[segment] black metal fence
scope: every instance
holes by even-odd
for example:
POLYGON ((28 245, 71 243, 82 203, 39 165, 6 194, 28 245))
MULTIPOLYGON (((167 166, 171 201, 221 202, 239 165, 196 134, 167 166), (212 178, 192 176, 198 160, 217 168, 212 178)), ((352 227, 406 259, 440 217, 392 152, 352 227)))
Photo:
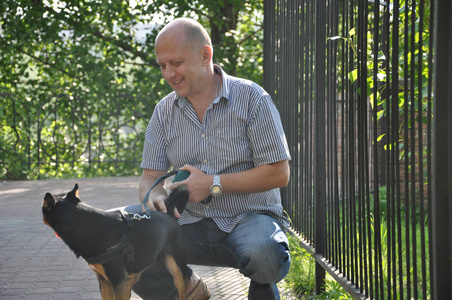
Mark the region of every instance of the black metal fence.
MULTIPOLYGON (((284 0, 268 1, 264 5, 264 86, 276 102, 282 117, 292 155, 290 184, 283 192, 284 206, 292 220, 294 229, 302 236, 304 246, 313 250, 316 258, 316 290, 321 291, 326 270, 356 298, 383 299, 433 299, 436 276, 444 276, 450 280, 451 267, 450 250, 451 237, 450 224, 447 217, 438 222, 447 228, 448 237, 439 243, 449 249, 442 263, 448 266, 437 273, 432 262, 435 246, 432 242, 432 203, 435 203, 432 159, 434 135, 433 127, 433 108, 438 109, 440 98, 433 102, 433 49, 435 13, 433 0, 390 1, 284 0)), ((450 122, 442 125, 449 130, 449 140, 444 159, 450 169, 450 122)), ((443 19, 450 30, 450 3, 443 2, 449 17, 443 19)), ((451 216, 451 207, 449 196, 442 202, 451 216)), ((449 195, 450 188, 447 184, 439 194, 449 195)), ((443 172, 444 179, 452 183, 450 175, 443 172)), ((450 287, 446 297, 437 299, 451 299, 450 287)), ((450 113, 450 78, 449 74, 449 109, 450 113)), ((450 42, 450 33, 443 36, 450 42)))
POLYGON ((140 171, 139 165, 143 146, 145 129, 150 118, 154 104, 149 101, 145 101, 134 95, 100 96, 91 95, 85 98, 74 96, 70 94, 58 94, 47 98, 44 102, 33 98, 23 99, 11 94, 1 93, 0 97, 1 117, 0 156, 1 178, 10 179, 31 179, 63 177, 77 174, 81 176, 138 175, 140 171))

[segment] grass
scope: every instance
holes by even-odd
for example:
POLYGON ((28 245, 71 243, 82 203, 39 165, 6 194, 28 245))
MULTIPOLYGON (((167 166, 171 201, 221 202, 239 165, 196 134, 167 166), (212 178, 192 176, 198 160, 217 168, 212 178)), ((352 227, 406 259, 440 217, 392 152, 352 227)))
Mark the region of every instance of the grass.
MULTIPOLYGON (((401 298, 406 299, 412 297, 416 293, 420 299, 431 299, 430 290, 429 258, 428 248, 427 217, 423 214, 423 221, 420 217, 418 211, 401 206, 399 210, 391 213, 397 213, 396 218, 389 218, 387 212, 386 191, 381 187, 380 194, 380 217, 377 223, 374 217, 373 210, 370 214, 370 236, 361 237, 356 233, 357 242, 364 238, 372 243, 365 242, 363 253, 368 267, 371 267, 373 274, 366 280, 369 285, 373 282, 374 292, 374 298, 376 292, 385 298, 401 298), (379 266, 376 265, 375 258, 376 253, 381 253, 379 266), (377 271, 380 275, 381 281, 377 284, 374 279, 377 271), (376 239, 379 233, 380 247, 376 247, 376 239), (424 279, 426 287, 421 286, 424 279), (421 258, 426 255, 425 261, 421 258), (424 264, 426 270, 422 270, 424 264), (374 290, 378 286, 379 291, 374 290), (410 222, 416 221, 414 225, 410 222)), ((291 249, 292 263, 289 273, 285 279, 285 283, 289 289, 301 299, 353 299, 350 295, 331 277, 327 273, 325 291, 322 295, 315 295, 315 260, 313 255, 300 246, 300 239, 296 236, 288 236, 291 249)), ((346 259, 350 259, 349 249, 342 249, 342 255, 346 255, 346 259)), ((363 222, 366 220, 362 219, 356 222, 363 222)), ((346 223, 346 227, 351 225, 346 223)))
POLYGON ((318 295, 315 294, 315 260, 312 254, 302 247, 300 245, 300 241, 297 236, 288 234, 289 243, 291 251, 291 258, 292 260, 289 272, 284 281, 284 288, 290 289, 295 294, 298 299, 311 300, 311 299, 334 300, 344 300, 353 299, 331 276, 327 275, 326 278, 325 292, 318 295))

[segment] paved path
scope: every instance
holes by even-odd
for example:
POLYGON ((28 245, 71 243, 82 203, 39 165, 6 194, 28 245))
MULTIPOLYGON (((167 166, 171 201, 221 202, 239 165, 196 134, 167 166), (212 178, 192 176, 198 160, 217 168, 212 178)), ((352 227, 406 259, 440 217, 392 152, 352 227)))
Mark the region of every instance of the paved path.
MULTIPOLYGON (((79 184, 79 192, 83 201, 93 206, 104 209, 133 204, 137 201, 138 177, 111 177, 107 178, 73 179, 30 181, 10 181, 0 182, 0 203, 2 207, 0 211, 0 299, 4 300, 13 299, 53 299, 57 300, 82 299, 100 299, 97 280, 94 274, 83 259, 77 259, 73 253, 61 240, 57 239, 52 230, 43 223, 41 209, 43 198, 46 192, 57 194, 65 193, 72 189, 75 183, 79 184)), ((250 281, 234 269, 197 266, 192 266, 196 273, 203 277, 211 290, 213 300, 223 300, 247 299, 247 288, 250 281)), ((137 295, 133 294, 131 299, 140 299, 137 295)))

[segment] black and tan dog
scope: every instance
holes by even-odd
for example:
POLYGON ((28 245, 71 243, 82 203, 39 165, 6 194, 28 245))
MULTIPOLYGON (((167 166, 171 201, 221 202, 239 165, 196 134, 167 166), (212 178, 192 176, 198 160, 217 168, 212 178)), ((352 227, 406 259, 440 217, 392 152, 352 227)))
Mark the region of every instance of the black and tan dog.
MULTIPOLYGON (((81 202, 78 193, 78 184, 62 200, 56 200, 49 192, 45 196, 42 208, 44 223, 50 226, 78 257, 83 257, 96 274, 99 282, 102 299, 130 299, 132 286, 138 281, 143 271, 159 261, 164 263, 174 279, 174 283, 178 291, 179 299, 183 299, 187 286, 189 275, 179 225, 174 217, 161 212, 151 212, 147 214, 130 215, 120 211, 106 211, 92 207, 81 202)), ((181 186, 170 194, 166 203, 168 212, 173 212, 175 207, 182 213, 188 200, 188 192, 185 186, 181 186)))

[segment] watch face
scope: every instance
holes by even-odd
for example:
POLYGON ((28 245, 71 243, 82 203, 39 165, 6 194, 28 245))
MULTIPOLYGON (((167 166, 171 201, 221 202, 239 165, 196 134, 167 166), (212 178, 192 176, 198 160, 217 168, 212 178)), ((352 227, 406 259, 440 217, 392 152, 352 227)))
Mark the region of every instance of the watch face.
POLYGON ((212 186, 211 193, 213 194, 217 194, 221 193, 221 189, 220 186, 212 186))

